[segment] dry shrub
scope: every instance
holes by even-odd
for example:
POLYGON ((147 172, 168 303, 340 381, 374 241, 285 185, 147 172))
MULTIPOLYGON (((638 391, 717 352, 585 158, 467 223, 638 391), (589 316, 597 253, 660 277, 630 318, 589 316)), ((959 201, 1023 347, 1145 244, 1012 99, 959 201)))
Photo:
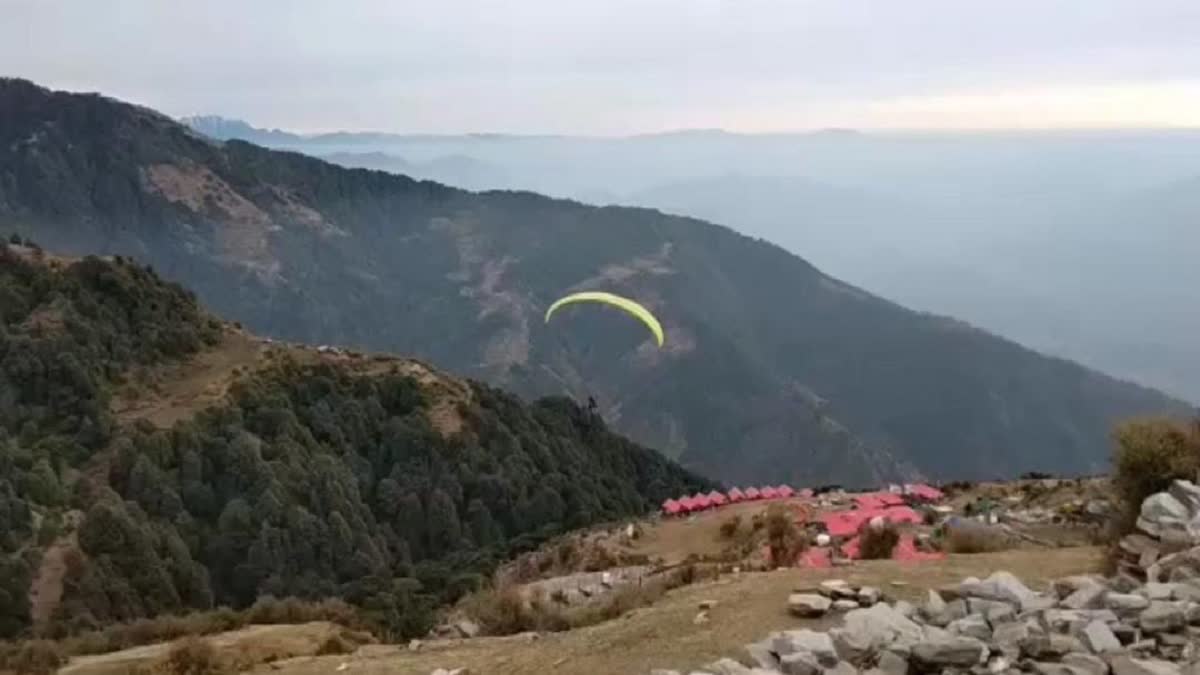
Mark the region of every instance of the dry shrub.
POLYGON ((864 523, 859 529, 860 558, 869 560, 890 559, 900 539, 900 533, 896 525, 889 521, 885 521, 882 527, 876 528, 871 527, 869 523, 864 523))
POLYGON ((532 594, 527 597, 516 587, 502 587, 482 590, 470 596, 463 604, 465 613, 478 623, 483 634, 490 635, 507 635, 529 631, 543 631, 550 632, 564 630, 571 627, 561 609, 538 594, 532 594))
POLYGON ((244 612, 246 622, 252 624, 296 624, 317 621, 325 621, 351 628, 358 628, 362 626, 362 621, 357 612, 352 606, 341 600, 333 599, 311 602, 293 598, 278 599, 271 596, 263 596, 244 612))
POLYGON ((55 672, 67 661, 56 643, 46 640, 32 640, 6 651, 0 658, 0 669, 10 670, 21 675, 47 675, 55 672))
POLYGON ((1148 419, 1129 422, 1118 427, 1114 434, 1117 446, 1112 481, 1119 512, 1112 532, 1114 540, 1133 530, 1142 502, 1151 495, 1165 490, 1174 479, 1195 480, 1200 466, 1200 419, 1184 424, 1165 419, 1148 419))
POLYGON ((741 517, 738 515, 734 515, 721 523, 719 532, 722 538, 729 539, 733 538, 737 533, 741 524, 741 517))
POLYGON ((209 640, 197 637, 188 637, 178 642, 172 646, 165 662, 165 671, 171 675, 224 675, 229 672, 229 668, 220 657, 209 640))
POLYGON ((318 647, 316 651, 316 655, 330 655, 347 654, 351 653, 357 649, 357 645, 352 643, 340 634, 335 634, 327 637, 318 647))
POLYGON ((771 564, 776 567, 793 564, 798 556, 807 547, 807 541, 803 534, 796 526, 794 518, 789 509, 782 505, 774 504, 768 508, 764 519, 767 541, 770 548, 771 564))
POLYGON ((998 528, 981 525, 965 525, 947 526, 944 534, 943 549, 951 553, 971 554, 1001 551, 1009 547, 1009 536, 998 528))

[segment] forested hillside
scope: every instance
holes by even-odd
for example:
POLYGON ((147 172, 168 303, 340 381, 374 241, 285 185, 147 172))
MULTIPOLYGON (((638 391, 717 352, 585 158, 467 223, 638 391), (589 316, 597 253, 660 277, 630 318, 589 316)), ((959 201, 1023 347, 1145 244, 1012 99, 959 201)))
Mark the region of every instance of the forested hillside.
POLYGON ((245 607, 261 596, 340 597, 364 609, 371 621, 398 636, 427 631, 432 609, 477 586, 501 559, 563 531, 647 511, 668 496, 713 487, 654 453, 609 432, 600 418, 561 398, 528 405, 486 385, 457 382, 451 408, 398 359, 380 357, 358 362, 321 359, 312 352, 276 348, 256 367, 239 369, 223 401, 169 427, 127 419, 112 411, 116 391, 163 389, 172 383, 155 378, 156 367, 219 348, 227 328, 200 310, 191 294, 127 259, 60 260, 28 246, 2 246, 0 259, 0 637, 71 632, 118 620, 218 606, 245 607), (62 576, 46 581, 49 555, 63 562, 62 576))
POLYGON ((937 478, 999 477, 1027 471, 1092 472, 1107 466, 1111 424, 1126 416, 1186 410, 1184 405, 1156 392, 1041 355, 953 320, 906 310, 839 281, 775 246, 703 222, 642 209, 592 207, 526 193, 472 193, 375 171, 345 169, 305 156, 205 138, 161 115, 99 96, 52 92, 19 80, 0 81, 0 222, 61 251, 134 254, 174 280, 182 280, 220 313, 264 334, 311 343, 338 344, 415 354, 443 367, 534 397, 552 393, 594 399, 612 427, 722 481, 868 484, 917 473, 937 478), (635 297, 651 307, 664 322, 668 346, 657 351, 636 323, 590 307, 569 310, 545 326, 540 315, 555 298, 576 289, 604 289, 635 297))

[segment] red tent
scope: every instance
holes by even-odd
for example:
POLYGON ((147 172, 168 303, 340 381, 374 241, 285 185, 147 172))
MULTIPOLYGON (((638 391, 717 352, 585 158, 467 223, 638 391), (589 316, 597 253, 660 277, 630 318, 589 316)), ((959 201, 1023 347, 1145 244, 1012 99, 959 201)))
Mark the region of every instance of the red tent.
POLYGON ((714 490, 707 495, 710 501, 715 506, 725 505, 728 501, 725 495, 718 491, 714 490))
POLYGON ((664 514, 671 515, 677 515, 682 511, 682 507, 676 500, 668 499, 662 505, 662 510, 664 514))
POLYGON ((692 496, 691 501, 693 506, 693 510, 701 510, 709 508, 712 504, 708 496, 701 493, 698 493, 692 496))
POLYGON ((738 488, 736 487, 731 489, 728 493, 728 500, 731 502, 738 502, 742 501, 746 498, 743 492, 738 488))
POLYGON ((755 500, 761 497, 760 493, 758 489, 753 487, 749 487, 744 492, 745 498, 748 500, 755 500))
POLYGON ((761 489, 759 493, 762 499, 774 499, 779 496, 777 491, 774 487, 768 486, 761 489))
POLYGON ((785 498, 789 498, 795 496, 795 492, 790 486, 782 485, 777 488, 777 493, 780 497, 785 498))

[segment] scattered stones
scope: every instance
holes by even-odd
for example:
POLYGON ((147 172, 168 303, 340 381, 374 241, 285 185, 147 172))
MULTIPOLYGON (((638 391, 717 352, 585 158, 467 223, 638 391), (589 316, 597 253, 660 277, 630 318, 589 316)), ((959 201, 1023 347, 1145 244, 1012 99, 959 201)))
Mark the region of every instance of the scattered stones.
POLYGON ((823 616, 832 607, 832 602, 827 598, 821 595, 804 593, 794 593, 789 596, 788 602, 789 610, 793 615, 803 618, 817 618, 823 616))

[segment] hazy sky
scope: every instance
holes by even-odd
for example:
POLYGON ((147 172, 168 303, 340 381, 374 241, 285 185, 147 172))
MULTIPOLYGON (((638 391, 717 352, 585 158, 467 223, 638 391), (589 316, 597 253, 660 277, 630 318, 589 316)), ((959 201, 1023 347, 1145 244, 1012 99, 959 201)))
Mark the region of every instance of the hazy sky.
POLYGON ((493 2, 454 0, 0 0, 0 74, 25 77, 57 88, 98 90, 155 107, 169 114, 213 113, 243 118, 257 125, 301 130, 370 129, 409 132, 503 131, 611 134, 691 127, 720 127, 745 131, 794 130, 828 126, 924 127, 1200 126, 1200 0, 498 0, 493 2))

